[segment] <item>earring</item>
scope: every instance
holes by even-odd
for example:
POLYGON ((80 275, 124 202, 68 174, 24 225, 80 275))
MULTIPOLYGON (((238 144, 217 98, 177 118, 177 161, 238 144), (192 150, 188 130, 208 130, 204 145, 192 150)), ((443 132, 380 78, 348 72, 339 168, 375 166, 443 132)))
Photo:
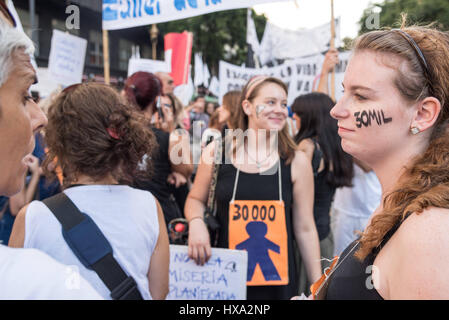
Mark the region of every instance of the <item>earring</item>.
POLYGON ((420 132, 419 128, 415 127, 412 127, 410 130, 413 135, 415 135, 419 133, 420 133, 420 132))

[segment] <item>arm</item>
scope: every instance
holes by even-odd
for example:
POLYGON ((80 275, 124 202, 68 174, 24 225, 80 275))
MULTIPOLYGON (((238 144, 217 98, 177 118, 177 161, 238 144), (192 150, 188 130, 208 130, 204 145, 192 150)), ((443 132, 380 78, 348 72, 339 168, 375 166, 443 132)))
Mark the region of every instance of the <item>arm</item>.
POLYGON ((152 255, 148 274, 149 286, 149 290, 153 299, 156 300, 165 300, 169 290, 168 286, 169 280, 169 263, 170 259, 169 248, 169 243, 167 231, 162 209, 161 208, 159 203, 156 199, 158 213, 159 231, 159 235, 157 243, 152 255))
POLYGON ((327 94, 329 94, 328 83, 328 79, 329 75, 332 71, 339 60, 338 59, 338 50, 334 49, 330 49, 326 54, 324 59, 318 87, 317 92, 321 92, 327 94))
POLYGON ((31 155, 30 154, 28 162, 28 166, 32 174, 30 182, 17 194, 11 197, 10 198, 10 211, 12 216, 17 216, 20 209, 32 201, 41 175, 41 171, 38 158, 31 155))
POLYGON ((203 265, 211 257, 211 249, 208 229, 203 219, 204 218, 203 214, 206 206, 209 189, 212 178, 213 163, 214 159, 213 157, 215 144, 211 143, 204 149, 197 172, 194 183, 186 201, 185 208, 185 216, 189 223, 188 253, 190 258, 196 261, 197 264, 203 265))
POLYGON ((181 174, 188 180, 192 174, 194 169, 193 164, 192 154, 190 148, 190 142, 189 135, 186 133, 179 134, 176 131, 170 134, 169 147, 169 157, 171 164, 172 171, 177 172, 181 174))
POLYGON ((24 246, 25 230, 26 213, 27 209, 28 206, 24 206, 19 212, 14 222, 13 228, 11 234, 8 245, 9 247, 18 248, 23 248, 24 246))
MULTIPOLYGON (((386 276, 386 299, 403 299, 412 300, 421 299, 444 300, 449 299, 449 274, 445 266, 449 265, 449 235, 447 231, 449 227, 449 210, 438 208, 425 209, 420 215, 414 214, 406 219, 390 241, 392 242, 388 255, 390 262, 388 268, 378 270, 380 277, 386 276)), ((386 243, 386 250, 390 243, 386 243)))
POLYGON ((293 187, 293 221, 295 237, 306 267, 308 279, 312 283, 319 279, 321 275, 320 252, 319 240, 313 214, 314 192, 314 183, 312 169, 310 162, 302 151, 297 150, 291 166, 293 187))
POLYGON ((300 150, 305 153, 310 163, 312 162, 313 156, 314 151, 315 147, 314 143, 309 139, 305 139, 301 141, 298 146, 299 150, 300 150))

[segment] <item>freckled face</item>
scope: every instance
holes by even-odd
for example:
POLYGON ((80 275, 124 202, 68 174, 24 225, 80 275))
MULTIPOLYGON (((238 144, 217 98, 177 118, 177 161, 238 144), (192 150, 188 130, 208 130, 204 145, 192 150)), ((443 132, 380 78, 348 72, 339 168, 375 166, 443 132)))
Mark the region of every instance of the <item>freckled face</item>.
POLYGON ((404 143, 410 138, 409 130, 411 125, 414 109, 402 96, 394 84, 394 80, 397 75, 396 70, 381 62, 387 60, 398 68, 402 62, 400 58, 390 55, 381 54, 370 51, 362 51, 355 54, 348 65, 343 84, 345 90, 343 96, 331 111, 331 116, 338 120, 338 133, 342 139, 342 148, 348 153, 369 164, 393 154, 405 145, 404 143))
POLYGON ((0 194, 10 196, 20 191, 24 183, 24 178, 27 168, 25 161, 26 156, 32 152, 35 144, 34 139, 34 133, 47 124, 47 119, 40 109, 33 101, 29 92, 29 88, 35 81, 36 77, 35 72, 29 60, 29 56, 19 50, 14 55, 13 60, 13 66, 6 81, 0 88, 0 148, 2 151, 0 157, 0 194))
POLYGON ((286 120, 288 116, 287 101, 287 94, 282 87, 274 83, 265 83, 259 90, 257 95, 249 104, 250 115, 248 116, 250 125, 250 127, 254 127, 258 129, 273 130, 281 131, 286 124, 286 120))

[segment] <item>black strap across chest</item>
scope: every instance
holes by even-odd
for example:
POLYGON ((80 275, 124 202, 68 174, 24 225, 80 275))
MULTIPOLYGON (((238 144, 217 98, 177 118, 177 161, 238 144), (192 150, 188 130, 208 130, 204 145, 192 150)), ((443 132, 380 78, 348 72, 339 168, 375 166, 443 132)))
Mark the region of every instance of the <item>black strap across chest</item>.
POLYGON ((89 269, 95 271, 106 286, 111 292, 111 298, 115 300, 141 300, 143 299, 138 289, 135 280, 124 271, 114 257, 112 247, 99 228, 89 216, 81 212, 76 206, 64 193, 60 193, 43 201, 61 224, 63 236, 65 240, 73 252, 84 266, 89 269))

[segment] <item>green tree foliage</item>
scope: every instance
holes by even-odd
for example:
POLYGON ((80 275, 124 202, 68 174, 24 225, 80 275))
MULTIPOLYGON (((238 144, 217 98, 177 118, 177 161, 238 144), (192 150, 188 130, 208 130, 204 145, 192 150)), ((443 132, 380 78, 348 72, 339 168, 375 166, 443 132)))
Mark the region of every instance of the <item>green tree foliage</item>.
MULTIPOLYGON (((162 35, 172 32, 180 32, 187 31, 192 32, 194 36, 193 49, 193 54, 199 52, 203 54, 203 58, 211 69, 211 73, 217 75, 218 73, 218 64, 221 59, 239 65, 245 62, 247 53, 246 35, 247 13, 247 9, 239 9, 237 10, 222 11, 194 17, 187 19, 158 24, 158 27, 162 35)), ((263 15, 256 15, 253 10, 253 18, 255 22, 258 35, 260 40, 263 34, 267 18, 263 15)))
POLYGON ((408 23, 423 25, 426 25, 435 22, 437 27, 443 30, 449 30, 449 0, 384 0, 384 2, 373 4, 365 10, 363 15, 359 22, 360 26, 360 34, 370 31, 366 23, 367 20, 373 12, 380 12, 379 18, 380 28, 387 27, 399 27, 401 22, 401 13, 407 13, 408 23))

